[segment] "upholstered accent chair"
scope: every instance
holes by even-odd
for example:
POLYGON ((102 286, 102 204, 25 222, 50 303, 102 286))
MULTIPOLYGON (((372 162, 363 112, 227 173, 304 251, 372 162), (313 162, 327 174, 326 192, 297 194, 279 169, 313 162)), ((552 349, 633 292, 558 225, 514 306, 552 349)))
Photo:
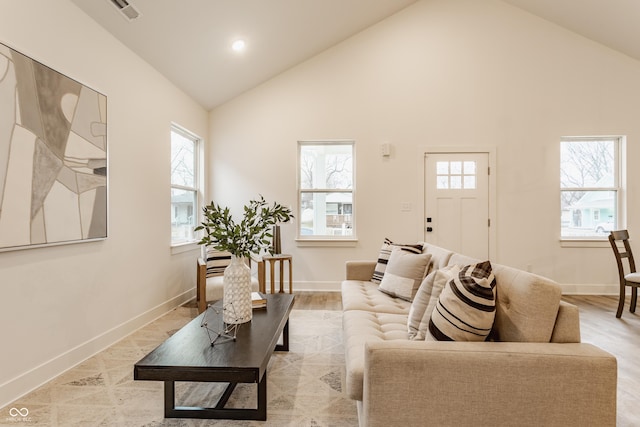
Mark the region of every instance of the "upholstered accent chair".
MULTIPOLYGON (((199 313, 205 312, 208 303, 222 299, 224 286, 223 281, 224 271, 231 261, 231 253, 219 251, 209 248, 203 247, 203 254, 197 261, 197 281, 196 298, 199 313)), ((253 271, 253 263, 257 265, 256 274, 252 274, 252 290, 265 292, 265 279, 264 262, 261 260, 252 260, 249 258, 246 262, 253 271)))

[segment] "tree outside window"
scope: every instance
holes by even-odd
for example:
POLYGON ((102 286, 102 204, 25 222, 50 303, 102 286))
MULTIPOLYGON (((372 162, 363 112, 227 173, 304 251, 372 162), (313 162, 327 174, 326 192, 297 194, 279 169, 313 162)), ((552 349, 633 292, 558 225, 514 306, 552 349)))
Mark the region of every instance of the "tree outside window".
POLYGON ((619 164, 620 138, 591 137, 585 138, 562 138, 561 143, 561 239, 580 239, 605 238, 610 231, 617 229, 619 223, 620 171, 619 164))

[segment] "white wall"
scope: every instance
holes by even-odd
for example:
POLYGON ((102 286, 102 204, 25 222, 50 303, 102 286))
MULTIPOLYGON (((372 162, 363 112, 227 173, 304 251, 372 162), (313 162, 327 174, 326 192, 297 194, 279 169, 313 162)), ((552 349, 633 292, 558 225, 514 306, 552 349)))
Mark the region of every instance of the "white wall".
POLYGON ((109 190, 109 237, 104 241, 0 253, 0 407, 80 361, 194 295, 196 250, 172 255, 170 249, 170 195, 169 190, 170 125, 173 121, 204 137, 208 132, 208 113, 116 40, 67 0, 27 1, 2 1, 0 5, 0 40, 11 47, 99 91, 108 96, 109 190))
MULTIPOLYGON (((345 259, 374 259, 385 236, 400 241, 421 240, 422 214, 420 146, 494 146, 497 154, 497 215, 493 220, 497 236, 495 261, 551 277, 564 285, 566 291, 595 292, 617 292, 617 277, 612 251, 606 244, 598 248, 562 248, 559 243, 559 138, 568 135, 627 135, 629 165, 640 156, 640 78, 639 62, 496 0, 424 0, 210 112, 209 196, 236 209, 258 193, 285 204, 296 205, 296 140, 346 137, 357 141, 357 209, 358 245, 350 248, 317 248, 296 246, 294 226, 283 228, 283 251, 292 253, 297 288, 318 288, 336 283, 343 278, 345 259), (379 156, 379 145, 385 141, 393 144, 393 154, 389 160, 379 156), (412 212, 401 212, 401 202, 412 203, 412 212)), ((638 168, 628 168, 628 229, 640 233, 640 208, 638 168)))

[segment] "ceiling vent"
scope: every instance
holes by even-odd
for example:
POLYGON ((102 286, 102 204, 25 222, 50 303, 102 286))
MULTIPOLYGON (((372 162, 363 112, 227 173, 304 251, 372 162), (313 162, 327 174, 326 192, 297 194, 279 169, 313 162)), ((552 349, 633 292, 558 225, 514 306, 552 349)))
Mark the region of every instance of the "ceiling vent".
POLYGON ((126 0, 109 0, 124 17, 128 20, 133 20, 139 17, 140 14, 137 9, 126 0))

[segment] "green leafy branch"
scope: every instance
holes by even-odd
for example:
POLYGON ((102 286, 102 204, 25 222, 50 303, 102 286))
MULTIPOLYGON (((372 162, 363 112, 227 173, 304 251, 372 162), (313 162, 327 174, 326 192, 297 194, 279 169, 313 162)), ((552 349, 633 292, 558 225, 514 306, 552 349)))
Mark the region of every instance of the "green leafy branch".
POLYGON ((210 246, 217 250, 229 252, 238 257, 248 257, 252 254, 258 254, 261 250, 269 248, 272 237, 271 228, 278 223, 286 223, 294 217, 290 209, 275 202, 270 206, 260 194, 259 200, 251 200, 248 205, 244 206, 243 220, 239 223, 235 223, 228 207, 223 208, 213 202, 203 208, 204 220, 201 225, 196 227, 195 231, 204 230, 204 235, 198 244, 210 246))

